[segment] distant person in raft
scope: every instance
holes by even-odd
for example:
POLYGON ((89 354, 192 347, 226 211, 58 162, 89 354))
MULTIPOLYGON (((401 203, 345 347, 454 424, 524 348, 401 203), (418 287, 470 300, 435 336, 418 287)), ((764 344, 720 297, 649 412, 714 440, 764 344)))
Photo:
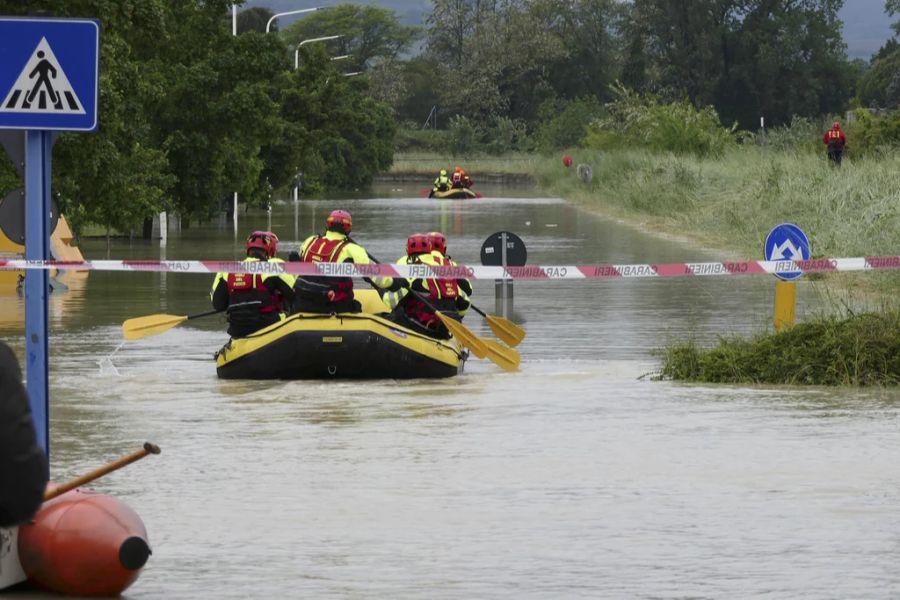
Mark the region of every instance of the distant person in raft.
POLYGON ((432 192, 444 192, 449 190, 451 185, 450 178, 446 169, 441 169, 439 174, 437 178, 435 179, 432 192))
POLYGON ((464 187, 463 182, 464 184, 463 175, 464 173, 460 166, 455 166, 453 174, 451 176, 451 187, 454 189, 459 189, 464 187))
POLYGON ((832 126, 823 136, 823 142, 826 146, 827 157, 831 162, 837 166, 841 165, 843 151, 846 145, 846 136, 839 122, 834 122, 832 126))
POLYGON ((471 188, 474 184, 472 180, 465 171, 466 170, 461 170, 462 187, 467 188, 471 188))
MULTIPOLYGON (((289 314, 294 301, 294 277, 288 274, 260 272, 256 273, 218 273, 213 283, 211 294, 212 304, 215 310, 226 311, 229 324, 227 332, 233 337, 245 337, 284 318, 289 314)), ((275 263, 284 261, 276 257, 278 238, 274 233, 266 231, 254 231, 248 238, 245 245, 247 255, 244 262, 264 262, 275 263)))
MULTIPOLYGON (((326 219, 326 230, 324 234, 310 236, 301 244, 299 253, 292 255, 292 259, 305 262, 371 264, 372 262, 366 250, 349 237, 352 227, 352 216, 347 210, 333 210, 326 219)), ((354 298, 353 281, 351 277, 298 276, 295 283, 295 297, 294 312, 329 313, 349 312, 354 313, 361 312, 361 304, 354 298)), ((394 281, 389 277, 376 277, 365 280, 377 288, 388 288, 394 281)))
MULTIPOLYGON (((28 521, 41 506, 48 475, 45 454, 38 443, 26 389, 22 383, 22 375, 17 358, 8 345, 0 340, 0 527, 11 527, 28 521)), ((5 551, 0 543, 0 556, 5 551)))

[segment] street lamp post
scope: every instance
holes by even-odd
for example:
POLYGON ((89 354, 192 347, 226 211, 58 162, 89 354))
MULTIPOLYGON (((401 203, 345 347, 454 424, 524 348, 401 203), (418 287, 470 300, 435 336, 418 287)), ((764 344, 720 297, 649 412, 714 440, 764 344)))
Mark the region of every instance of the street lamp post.
POLYGON ((299 69, 299 57, 300 47, 308 43, 325 41, 335 39, 342 37, 339 33, 338 35, 334 35, 318 37, 304 40, 300 42, 295 50, 295 70, 299 69))
MULTIPOLYGON (((297 46, 295 50, 295 70, 299 70, 299 54, 301 46, 309 43, 326 41, 343 37, 339 34, 335 35, 325 36, 302 40, 297 46)), ((295 231, 296 227, 299 203, 299 195, 300 179, 298 176, 297 182, 294 188, 294 200, 295 222, 295 231)), ((350 55, 346 55, 336 58, 346 58, 350 55)))
POLYGON ((301 9, 297 10, 278 13, 272 16, 268 21, 266 25, 266 33, 269 33, 271 24, 278 18, 282 16, 305 13, 310 12, 316 11, 321 9, 324 7, 315 7, 313 8, 301 9))
MULTIPOLYGON (((233 198, 233 222, 234 236, 237 237, 238 233, 238 192, 235 190, 233 198)), ((238 13, 237 4, 232 3, 232 30, 233 36, 237 37, 237 15, 238 13)))
MULTIPOLYGON (((310 8, 284 12, 275 14, 267 21, 266 28, 266 33, 270 33, 270 28, 273 22, 279 17, 316 11, 323 7, 310 8)), ((238 193, 234 191, 233 210, 233 215, 234 235, 237 236, 238 232, 238 193)), ((233 36, 237 36, 237 17, 238 13, 237 4, 232 3, 232 32, 233 36)), ((297 195, 297 190, 295 187, 295 203, 297 195)))

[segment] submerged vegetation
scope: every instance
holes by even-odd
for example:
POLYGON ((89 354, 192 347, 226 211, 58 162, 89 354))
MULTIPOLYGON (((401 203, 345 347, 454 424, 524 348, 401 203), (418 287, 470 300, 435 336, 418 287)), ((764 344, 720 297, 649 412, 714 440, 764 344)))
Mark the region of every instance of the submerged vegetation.
POLYGON ((715 348, 702 349, 691 341, 672 344, 662 352, 662 367, 658 378, 713 383, 736 383, 803 384, 849 386, 894 386, 900 384, 900 311, 892 310, 882 313, 849 314, 845 317, 825 316, 802 322, 775 334, 763 333, 750 340, 739 338, 723 338, 715 348))

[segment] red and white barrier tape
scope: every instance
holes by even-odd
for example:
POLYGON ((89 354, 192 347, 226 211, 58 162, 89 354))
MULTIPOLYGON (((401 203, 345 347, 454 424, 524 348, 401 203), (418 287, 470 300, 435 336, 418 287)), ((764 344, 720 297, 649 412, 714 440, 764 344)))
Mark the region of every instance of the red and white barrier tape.
POLYGON ((114 271, 140 271, 178 273, 204 273, 231 272, 302 275, 333 277, 372 277, 449 278, 534 280, 559 279, 626 278, 704 276, 790 273, 863 271, 887 269, 900 269, 900 255, 845 258, 824 258, 804 260, 699 262, 686 263, 562 265, 557 266, 527 265, 518 267, 478 266, 465 265, 445 266, 386 264, 357 265, 352 263, 261 262, 227 261, 144 261, 140 260, 44 261, 18 259, 0 260, 0 270, 44 269, 114 271))

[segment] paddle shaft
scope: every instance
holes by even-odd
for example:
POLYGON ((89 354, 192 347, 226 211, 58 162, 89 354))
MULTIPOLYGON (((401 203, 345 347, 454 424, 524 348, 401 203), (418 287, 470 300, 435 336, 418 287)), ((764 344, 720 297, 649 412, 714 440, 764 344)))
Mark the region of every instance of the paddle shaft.
MULTIPOLYGON (((505 351, 499 350, 492 352, 483 339, 470 330, 457 319, 453 318, 439 310, 434 305, 427 297, 415 290, 411 286, 406 288, 410 294, 417 298, 430 309, 434 312, 451 334, 472 351, 472 353, 481 358, 488 358, 499 364, 496 355, 503 352, 510 353, 509 348, 505 351)), ((377 264, 382 264, 374 257, 369 255, 370 259, 377 264)))
POLYGON ((475 307, 474 303, 470 302, 469 306, 479 314, 487 319, 488 315, 489 314, 487 314, 476 306, 475 307))
POLYGON ((58 486, 45 492, 43 500, 47 501, 78 487, 95 480, 113 471, 117 470, 142 458, 150 454, 160 454, 161 451, 159 447, 149 442, 145 442, 141 449, 111 462, 108 464, 58 486))
POLYGON ((212 310, 204 312, 186 316, 186 320, 189 320, 202 317, 209 316, 223 312, 224 311, 218 310, 212 310))
POLYGON ((224 310, 213 310, 186 316, 185 320, 189 320, 202 317, 209 316, 223 312, 229 312, 236 308, 240 308, 248 306, 261 305, 263 301, 257 300, 253 301, 249 301, 230 305, 224 310))

